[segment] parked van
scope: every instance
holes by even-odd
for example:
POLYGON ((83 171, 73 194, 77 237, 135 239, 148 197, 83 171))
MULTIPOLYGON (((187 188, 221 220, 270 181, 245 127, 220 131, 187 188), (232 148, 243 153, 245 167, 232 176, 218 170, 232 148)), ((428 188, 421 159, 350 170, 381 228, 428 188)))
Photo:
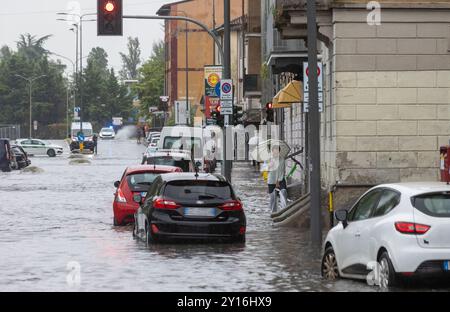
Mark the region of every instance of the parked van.
POLYGON ((3 172, 10 172, 11 170, 11 147, 9 139, 0 139, 0 170, 3 172))
POLYGON ((171 127, 164 127, 161 132, 160 139, 158 143, 158 150, 183 150, 191 152, 193 156, 195 163, 201 163, 200 169, 204 168, 205 161, 204 163, 203 147, 204 145, 203 128, 199 127, 177 126, 171 127))

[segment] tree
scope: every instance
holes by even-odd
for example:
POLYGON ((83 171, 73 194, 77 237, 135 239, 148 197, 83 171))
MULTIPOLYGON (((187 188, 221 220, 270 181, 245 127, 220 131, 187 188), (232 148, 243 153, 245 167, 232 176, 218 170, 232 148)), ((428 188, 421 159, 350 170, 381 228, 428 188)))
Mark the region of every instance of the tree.
POLYGON ((28 33, 20 35, 20 39, 17 43, 18 52, 24 55, 28 58, 32 59, 36 59, 41 58, 47 55, 48 51, 44 47, 45 42, 53 35, 47 35, 40 38, 36 39, 36 36, 33 36, 28 33))
POLYGON ((18 42, 17 52, 4 45, 0 50, 0 123, 12 123, 22 125, 25 133, 29 126, 29 86, 27 82, 17 76, 17 74, 27 77, 35 77, 41 75, 46 75, 45 79, 36 80, 33 85, 33 119, 38 121, 41 126, 44 126, 55 123, 61 123, 65 121, 66 111, 66 85, 67 81, 63 78, 63 68, 57 63, 50 61, 47 56, 47 51, 44 46, 45 41, 51 36, 45 36, 38 39, 34 36, 27 34, 21 36, 18 42))
POLYGON ((128 50, 128 55, 124 54, 125 53, 120 53, 122 60, 123 65, 122 69, 119 74, 122 80, 134 80, 138 78, 138 68, 141 62, 141 52, 139 39, 137 38, 128 37, 128 42, 127 46, 128 50))
POLYGON ((149 60, 140 68, 139 73, 140 73, 139 82, 135 87, 141 103, 141 116, 148 116, 150 107, 158 107, 160 100, 160 96, 164 94, 165 60, 164 42, 161 41, 153 45, 152 54, 149 60))
POLYGON ((126 118, 128 117, 132 102, 125 86, 120 85, 117 77, 113 69, 108 69, 108 54, 101 48, 97 47, 92 49, 88 57, 86 68, 83 75, 83 119, 92 122, 101 126, 105 126, 111 122, 112 118, 116 116, 126 118))

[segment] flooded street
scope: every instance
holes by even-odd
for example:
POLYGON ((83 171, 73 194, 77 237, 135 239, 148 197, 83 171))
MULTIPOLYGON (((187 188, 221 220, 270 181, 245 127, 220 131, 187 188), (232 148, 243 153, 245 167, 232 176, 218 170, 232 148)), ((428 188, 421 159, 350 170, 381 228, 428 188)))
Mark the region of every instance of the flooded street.
MULTIPOLYGON (((276 229, 272 227, 267 206, 266 187, 255 171, 245 164, 236 164, 233 173, 233 186, 243 201, 248 223, 247 242, 245 246, 225 244, 175 245, 159 245, 148 247, 143 243, 132 239, 131 227, 112 227, 112 204, 114 189, 113 182, 119 180, 126 166, 139 164, 144 147, 132 141, 100 141, 99 146, 99 155, 91 159, 91 164, 69 165, 68 152, 58 158, 32 157, 32 165, 41 168, 43 172, 34 173, 16 172, 0 174, 0 206, 2 218, 0 229, 0 291, 237 291, 377 291, 363 282, 345 281, 330 283, 323 281, 320 276, 320 251, 308 246, 309 233, 302 234, 290 229, 276 229), (66 281, 69 271, 67 265, 72 262, 79 263, 81 276, 80 286, 71 286, 66 281)), ((65 142, 53 142, 65 146, 65 142)))

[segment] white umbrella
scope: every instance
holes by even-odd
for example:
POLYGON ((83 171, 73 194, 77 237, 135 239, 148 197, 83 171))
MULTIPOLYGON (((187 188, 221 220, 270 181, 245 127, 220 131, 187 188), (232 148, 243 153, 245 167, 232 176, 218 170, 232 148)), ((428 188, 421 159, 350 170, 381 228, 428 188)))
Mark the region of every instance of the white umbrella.
POLYGON ((280 158, 286 158, 289 154, 291 150, 291 149, 287 143, 281 140, 270 139, 261 143, 252 151, 251 155, 254 160, 261 162, 269 161, 273 156, 272 155, 272 148, 274 147, 278 147, 280 148, 279 155, 280 158))

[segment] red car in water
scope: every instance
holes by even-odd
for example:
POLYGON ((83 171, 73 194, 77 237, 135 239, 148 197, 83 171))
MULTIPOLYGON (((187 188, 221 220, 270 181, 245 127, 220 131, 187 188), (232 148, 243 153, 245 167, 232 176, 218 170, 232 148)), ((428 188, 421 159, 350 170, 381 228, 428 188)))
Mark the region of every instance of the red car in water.
POLYGON ((154 180, 159 174, 170 173, 183 172, 181 168, 172 166, 150 165, 140 165, 142 166, 129 167, 126 169, 120 181, 116 181, 113 185, 117 188, 114 197, 113 209, 114 215, 114 225, 117 226, 125 225, 134 222, 134 215, 139 207, 138 203, 134 202, 133 197, 135 195, 145 196, 154 180))

